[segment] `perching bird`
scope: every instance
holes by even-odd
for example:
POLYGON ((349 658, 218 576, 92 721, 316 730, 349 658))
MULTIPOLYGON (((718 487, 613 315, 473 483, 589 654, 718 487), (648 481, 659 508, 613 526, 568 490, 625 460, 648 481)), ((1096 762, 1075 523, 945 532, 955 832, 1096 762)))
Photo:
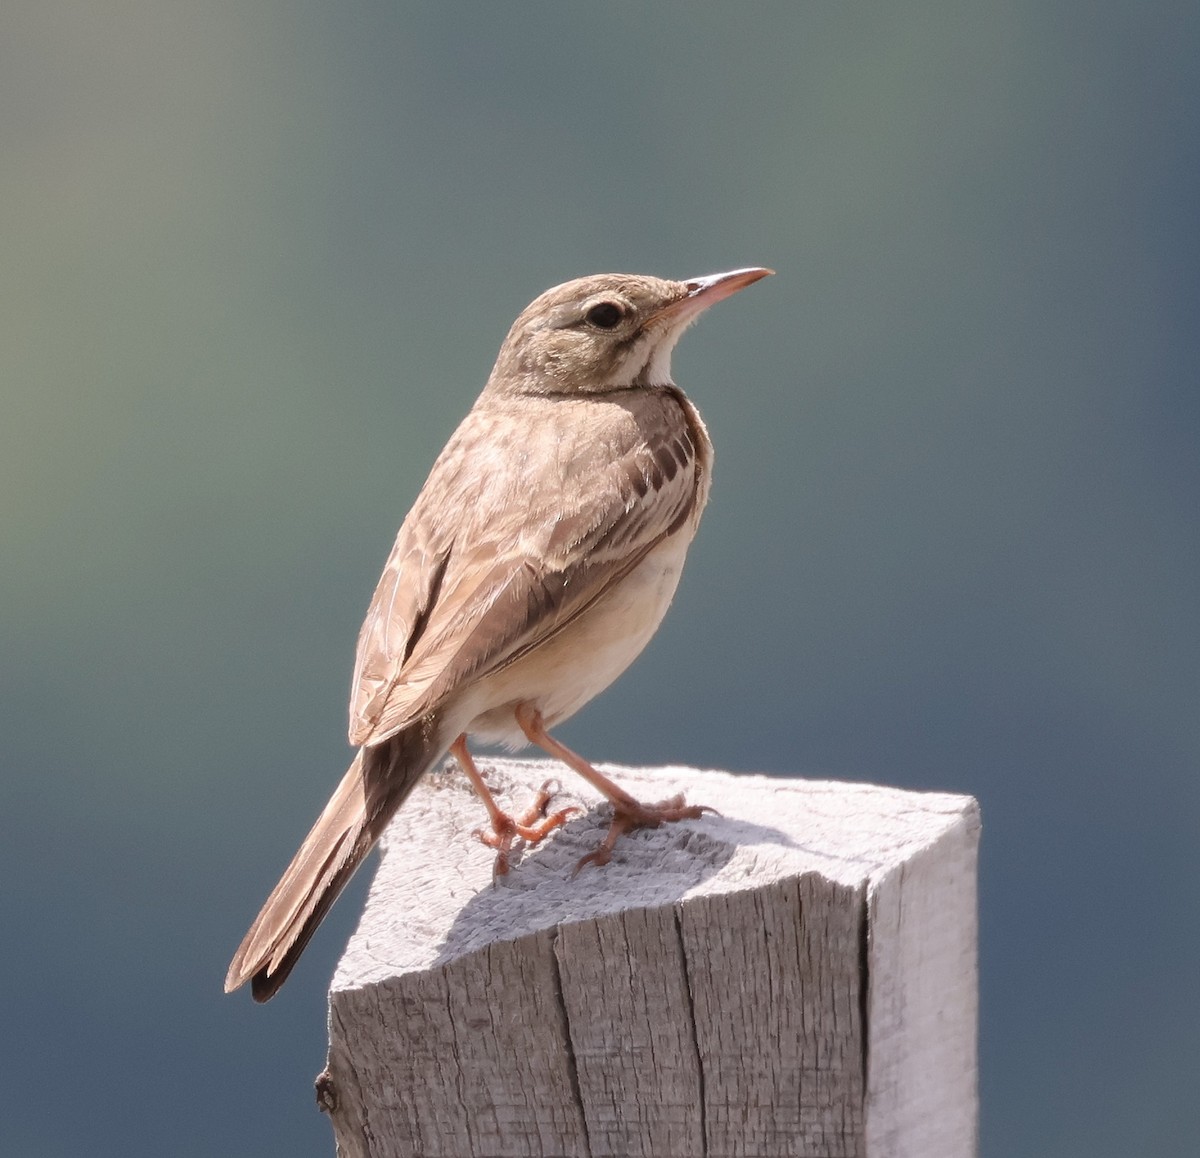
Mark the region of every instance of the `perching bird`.
POLYGON ((709 492, 713 448, 699 413, 671 379, 670 356, 682 332, 705 308, 773 272, 753 267, 681 282, 629 275, 596 275, 545 291, 515 320, 482 393, 441 454, 399 533, 359 635, 348 736, 359 751, 345 776, 238 948, 224 983, 228 993, 250 980, 254 999, 265 1002, 281 987, 322 918, 421 776, 450 750, 487 806, 499 873, 516 836, 534 844, 564 820, 570 809, 545 816, 549 793, 544 789, 531 811, 518 820, 499 809, 468 754, 466 737, 515 746, 532 742, 568 764, 611 800, 615 816, 603 845, 582 862, 604 863, 622 831, 701 815, 680 796, 657 804, 641 804, 547 733, 609 685, 645 647, 667 610, 709 492))

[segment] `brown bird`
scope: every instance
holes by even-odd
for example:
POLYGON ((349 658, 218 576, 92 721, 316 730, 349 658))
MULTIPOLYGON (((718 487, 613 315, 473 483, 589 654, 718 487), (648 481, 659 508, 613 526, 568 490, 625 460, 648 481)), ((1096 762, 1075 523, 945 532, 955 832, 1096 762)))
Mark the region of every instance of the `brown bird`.
POLYGON ((549 784, 519 820, 500 810, 469 756, 466 737, 513 746, 533 742, 591 782, 613 804, 614 818, 603 845, 581 862, 604 864, 621 832, 701 815, 680 796, 655 804, 641 804, 547 732, 609 685, 645 647, 668 608, 709 492, 713 448, 698 411, 671 380, 670 353, 684 330, 705 308, 773 272, 751 268, 683 281, 628 275, 596 275, 545 291, 515 320, 481 396, 444 448, 399 533, 359 635, 348 736, 359 751, 345 776, 238 948, 224 983, 228 993, 250 980, 254 999, 265 1002, 283 984, 322 918, 424 772, 451 751, 484 801, 492 827, 483 840, 497 851, 496 873, 506 872, 508 852, 517 836, 532 845, 564 821, 571 808, 547 815, 549 784))

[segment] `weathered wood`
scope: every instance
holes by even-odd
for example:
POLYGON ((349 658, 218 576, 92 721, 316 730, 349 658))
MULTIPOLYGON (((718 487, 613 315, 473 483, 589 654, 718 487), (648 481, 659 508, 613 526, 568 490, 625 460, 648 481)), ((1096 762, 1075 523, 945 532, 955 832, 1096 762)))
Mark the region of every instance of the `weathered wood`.
MULTIPOLYGON (((976 1152, 976 950, 975 871, 979 820, 971 798, 850 784, 741 776, 682 769, 612 769, 617 780, 642 799, 657 800, 681 790, 722 814, 623 837, 609 866, 570 870, 603 837, 609 811, 572 778, 569 793, 591 809, 524 856, 494 888, 491 852, 469 836, 485 819, 482 808, 457 771, 427 777, 389 829, 364 916, 339 965, 330 994, 330 1057, 323 1089, 342 1158, 444 1158, 776 1156, 908 1158, 966 1158, 976 1152)), ((482 761, 501 800, 519 812, 542 780, 564 772, 546 761, 482 761)))

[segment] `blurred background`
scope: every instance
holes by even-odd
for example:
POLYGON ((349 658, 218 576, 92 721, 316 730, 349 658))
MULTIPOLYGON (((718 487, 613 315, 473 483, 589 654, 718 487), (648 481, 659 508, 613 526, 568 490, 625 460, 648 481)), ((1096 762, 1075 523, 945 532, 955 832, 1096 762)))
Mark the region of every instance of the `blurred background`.
POLYGON ((263 1009, 220 991, 229 954, 346 765, 345 706, 356 631, 395 531, 444 441, 479 391, 512 318, 544 287, 586 273, 616 269, 681 277, 764 263, 779 275, 713 311, 676 351, 675 374, 704 412, 718 449, 713 499, 665 628, 630 673, 560 733, 592 758, 854 779, 975 794, 982 801, 982 1147, 985 1157, 1195 1155, 1199 1144, 1200 738, 1200 8, 1188 2, 853 5, 297 3, 7 0, 0 15, 0 665, 3 1153, 28 1155, 323 1156, 333 1148, 311 1090, 324 1061, 326 983, 361 906, 366 873, 336 909, 279 999, 263 1009))

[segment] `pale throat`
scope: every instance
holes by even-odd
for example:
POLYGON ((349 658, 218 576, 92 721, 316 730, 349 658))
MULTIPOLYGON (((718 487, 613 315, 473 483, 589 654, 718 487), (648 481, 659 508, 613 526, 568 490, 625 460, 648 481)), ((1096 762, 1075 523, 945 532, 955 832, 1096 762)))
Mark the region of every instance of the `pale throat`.
POLYGON ((674 349, 687 325, 677 325, 665 334, 647 334, 637 342, 609 377, 607 384, 614 388, 626 386, 673 386, 671 358, 674 349))

